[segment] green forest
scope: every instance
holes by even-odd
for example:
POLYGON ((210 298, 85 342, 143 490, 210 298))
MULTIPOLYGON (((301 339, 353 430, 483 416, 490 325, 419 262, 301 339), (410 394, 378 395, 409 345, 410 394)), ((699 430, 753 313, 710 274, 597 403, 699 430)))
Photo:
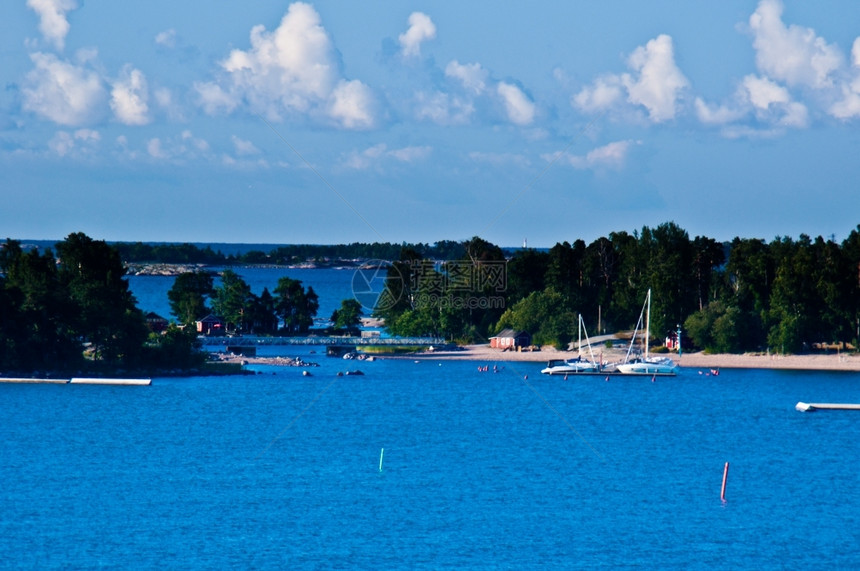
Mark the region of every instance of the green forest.
POLYGON ((434 265, 419 252, 405 248, 388 272, 388 286, 375 313, 384 318, 391 332, 400 335, 437 334, 453 340, 480 341, 506 327, 531 332, 535 343, 565 346, 576 332, 579 313, 592 332, 608 333, 634 327, 647 291, 652 289, 651 334, 658 339, 682 326, 686 338, 697 348, 711 352, 730 353, 767 350, 779 353, 800 353, 819 343, 856 344, 860 333, 860 225, 841 243, 802 235, 797 239, 778 237, 768 241, 741 237, 724 244, 707 237, 690 238, 687 232, 671 221, 653 228, 645 227, 635 233, 613 232, 588 244, 581 240, 559 243, 547 251, 523 249, 506 258, 501 249, 477 237, 463 244, 465 255, 457 260, 434 265), (497 275, 500 263, 504 265, 504 278, 497 275), (468 276, 468 284, 451 276, 468 276))
MULTIPOLYGON (((381 259, 386 280, 374 308, 363 307, 356 299, 346 299, 330 318, 338 332, 355 332, 361 315, 380 317, 393 335, 441 337, 454 342, 480 343, 506 327, 530 332, 535 343, 565 347, 576 333, 580 314, 592 334, 628 330, 636 324, 647 290, 652 290, 651 334, 658 339, 682 326, 685 346, 721 353, 760 351, 803 353, 823 343, 856 348, 860 334, 860 224, 840 243, 820 237, 736 238, 727 243, 700 236, 694 238, 673 222, 632 232, 613 232, 588 244, 581 240, 558 243, 550 249, 505 249, 479 238, 433 244, 368 244, 280 247, 266 255, 252 252, 232 262, 250 264, 261 255, 284 263, 310 259, 381 259)), ((200 366, 204 357, 196 348, 196 329, 187 326, 211 312, 221 317, 228 331, 261 335, 308 334, 319 307, 317 293, 297 280, 282 277, 274 291, 255 294, 233 270, 224 269, 215 288, 213 274, 204 269, 178 275, 168 295, 174 323, 160 335, 150 331, 124 276, 129 261, 225 264, 224 254, 187 244, 148 246, 112 245, 76 232, 51 248, 23 249, 19 241, 7 240, 0 250, 0 371, 187 368, 200 366)))
POLYGON ((94 240, 82 233, 74 233, 56 245, 56 251, 32 249, 25 252, 18 241, 7 240, 0 250, 0 371, 78 372, 101 373, 181 369, 185 370, 202 366, 205 356, 196 349, 196 332, 171 326, 161 336, 150 333, 143 314, 138 308, 125 278, 125 268, 117 250, 103 241, 94 240))

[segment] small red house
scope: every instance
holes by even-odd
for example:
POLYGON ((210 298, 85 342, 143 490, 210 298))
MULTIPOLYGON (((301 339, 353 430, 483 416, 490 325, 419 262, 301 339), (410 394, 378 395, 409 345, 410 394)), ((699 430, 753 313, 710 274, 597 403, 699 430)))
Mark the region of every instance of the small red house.
POLYGON ((210 314, 196 322, 197 333, 204 335, 223 335, 225 332, 223 321, 219 318, 210 314))
POLYGON ((495 336, 490 337, 490 346, 493 348, 512 350, 523 347, 527 347, 531 345, 531 336, 528 332, 522 331, 516 331, 512 329, 504 329, 495 336))

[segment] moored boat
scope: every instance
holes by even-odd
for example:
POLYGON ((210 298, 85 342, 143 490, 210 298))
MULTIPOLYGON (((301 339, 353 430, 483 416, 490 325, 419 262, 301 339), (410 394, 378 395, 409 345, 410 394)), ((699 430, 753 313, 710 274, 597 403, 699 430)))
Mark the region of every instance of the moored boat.
POLYGON ((541 373, 552 375, 564 375, 584 373, 595 373, 600 371, 600 365, 595 361, 587 331, 585 331, 585 336, 591 356, 591 361, 583 359, 581 349, 582 335, 585 328, 583 320, 581 315, 579 315, 578 330, 578 339, 577 348, 579 353, 576 358, 550 360, 541 373))
POLYGON ((624 374, 657 375, 676 375, 679 367, 673 360, 667 357, 649 356, 650 325, 650 310, 651 292, 649 288, 633 337, 624 362, 616 366, 617 371, 624 374), (642 322, 643 313, 645 317, 644 356, 631 359, 630 354, 636 339, 636 335, 642 322))
POLYGON ((551 375, 563 375, 598 372, 599 368, 597 364, 592 362, 587 361, 580 358, 566 360, 562 359, 550 360, 545 368, 541 370, 541 373, 551 375))

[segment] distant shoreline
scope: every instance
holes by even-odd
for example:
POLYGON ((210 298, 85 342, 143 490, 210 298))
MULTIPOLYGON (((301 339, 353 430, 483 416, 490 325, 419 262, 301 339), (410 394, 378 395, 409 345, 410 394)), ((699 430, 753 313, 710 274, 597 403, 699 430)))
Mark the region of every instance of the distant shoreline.
POLYGON ((206 271, 215 268, 251 268, 294 269, 303 269, 314 270, 318 269, 339 270, 350 270, 354 271, 359 268, 360 264, 350 265, 348 261, 340 260, 336 263, 308 262, 282 265, 274 264, 239 263, 229 264, 203 264, 142 263, 134 262, 125 264, 128 276, 147 276, 174 277, 184 273, 206 271))

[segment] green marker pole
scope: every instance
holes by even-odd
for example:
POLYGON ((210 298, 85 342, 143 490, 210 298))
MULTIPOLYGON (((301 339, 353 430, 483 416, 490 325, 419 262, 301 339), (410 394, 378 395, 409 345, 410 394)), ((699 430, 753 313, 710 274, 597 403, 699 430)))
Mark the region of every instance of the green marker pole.
POLYGON ((384 448, 382 448, 380 453, 379 464, 379 471, 382 472, 383 468, 383 464, 384 448))

